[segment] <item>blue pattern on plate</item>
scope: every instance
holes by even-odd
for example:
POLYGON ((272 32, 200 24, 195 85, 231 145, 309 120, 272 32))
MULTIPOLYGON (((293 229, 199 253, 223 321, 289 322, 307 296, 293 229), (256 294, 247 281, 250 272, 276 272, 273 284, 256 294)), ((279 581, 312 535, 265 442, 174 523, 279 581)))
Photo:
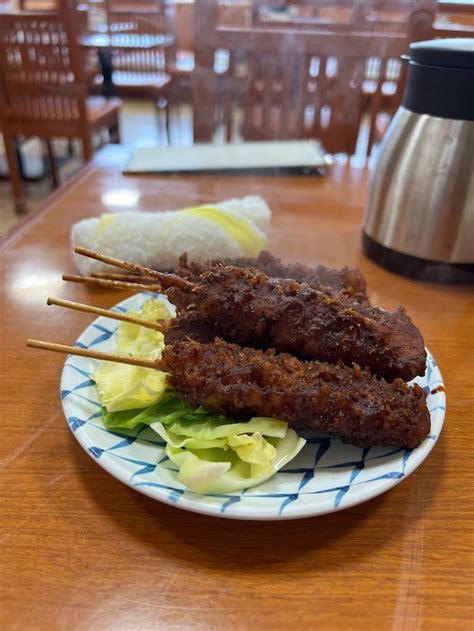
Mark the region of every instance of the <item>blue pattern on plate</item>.
POLYGON ((84 370, 79 369, 78 367, 73 365, 69 363, 66 363, 64 367, 64 369, 68 369, 66 368, 73 370, 82 375, 85 377, 89 377, 89 372, 84 370))
POLYGON ((85 421, 73 416, 67 418, 67 420, 72 431, 74 432, 80 427, 86 423, 86 421, 85 421))
MULTIPOLYGON (((61 396, 69 426, 83 447, 111 473, 130 486, 148 494, 157 499, 192 510, 224 516, 267 519, 288 518, 334 511, 358 503, 383 492, 411 473, 429 453, 439 435, 444 417, 445 403, 444 392, 430 393, 443 382, 434 359, 428 355, 426 376, 415 380, 428 393, 428 404, 432 419, 432 432, 416 450, 399 449, 391 447, 363 449, 343 444, 340 439, 331 439, 327 435, 315 433, 308 437, 306 445, 300 454, 272 479, 261 485, 236 493, 203 495, 186 490, 178 481, 176 468, 165 455, 165 443, 148 427, 112 432, 103 425, 98 397, 90 372, 95 364, 91 360, 78 357, 68 357, 64 368, 61 387, 61 396)), ((99 347, 103 350, 114 349, 113 334, 118 324, 99 317, 81 336, 76 345, 83 348, 99 347)), ((136 296, 114 307, 118 311, 137 309, 152 295, 147 292, 136 296)))
POLYGON ((101 334, 95 338, 92 342, 89 343, 89 348, 97 345, 106 341, 112 337, 114 330, 110 330, 102 326, 93 323, 92 327, 102 332, 101 334))

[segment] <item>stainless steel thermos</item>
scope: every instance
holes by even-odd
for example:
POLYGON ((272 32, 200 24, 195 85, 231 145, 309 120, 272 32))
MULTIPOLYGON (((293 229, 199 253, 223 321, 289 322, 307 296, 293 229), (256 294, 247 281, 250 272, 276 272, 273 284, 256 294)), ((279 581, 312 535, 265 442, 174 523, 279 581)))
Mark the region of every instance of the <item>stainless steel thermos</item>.
POLYGON ((444 282, 474 282, 474 39, 444 39, 410 44, 407 82, 403 100, 384 137, 371 178, 363 225, 363 247, 368 256, 388 269, 419 279, 444 282))

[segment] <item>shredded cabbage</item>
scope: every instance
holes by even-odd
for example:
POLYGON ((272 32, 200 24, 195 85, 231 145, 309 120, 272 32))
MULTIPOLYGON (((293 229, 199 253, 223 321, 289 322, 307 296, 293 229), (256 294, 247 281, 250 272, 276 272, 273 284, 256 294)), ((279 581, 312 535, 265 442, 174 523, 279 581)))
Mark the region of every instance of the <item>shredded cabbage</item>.
MULTIPOLYGON (((265 417, 254 417, 247 421, 233 422, 224 416, 201 407, 193 410, 166 385, 166 373, 155 370, 102 361, 93 375, 103 407, 102 411, 104 423, 110 430, 131 429, 147 424, 166 442, 166 455, 178 468, 178 479, 186 487, 198 493, 230 493, 260 484, 272 476, 299 453, 306 441, 298 436, 284 421, 265 417)), ((120 323, 116 337, 119 351, 134 357, 159 359, 163 348, 163 336, 160 332, 127 323, 120 323)), ((141 312, 128 312, 136 317, 154 320, 172 317, 163 303, 153 299, 146 302, 141 312)))

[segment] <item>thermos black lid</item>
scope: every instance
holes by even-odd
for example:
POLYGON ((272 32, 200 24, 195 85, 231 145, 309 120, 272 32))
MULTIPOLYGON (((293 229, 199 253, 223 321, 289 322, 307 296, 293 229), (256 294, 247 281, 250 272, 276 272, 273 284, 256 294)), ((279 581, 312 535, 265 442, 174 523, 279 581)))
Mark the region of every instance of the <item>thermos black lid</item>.
POLYGON ((402 104, 408 109, 417 113, 459 120, 474 120, 474 38, 450 38, 411 43, 410 48, 410 56, 405 58, 408 63, 408 79, 402 104))
POLYGON ((474 70, 474 38, 449 38, 411 43, 410 48, 410 59, 415 63, 446 68, 465 68, 474 70))

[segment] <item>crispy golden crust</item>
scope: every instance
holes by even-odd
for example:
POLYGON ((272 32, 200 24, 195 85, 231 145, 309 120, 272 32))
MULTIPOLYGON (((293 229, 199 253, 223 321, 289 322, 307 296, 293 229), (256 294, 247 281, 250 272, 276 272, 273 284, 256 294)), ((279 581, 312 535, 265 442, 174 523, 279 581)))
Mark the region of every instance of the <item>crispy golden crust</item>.
POLYGON ((351 300, 340 294, 329 295, 306 284, 290 280, 272 278, 251 268, 228 267, 214 267, 201 274, 193 289, 170 288, 167 292, 170 300, 180 308, 198 312, 218 336, 241 345, 256 348, 273 348, 278 352, 287 352, 303 359, 317 359, 335 363, 340 360, 349 366, 354 362, 391 381, 398 378, 408 381, 425 371, 426 355, 422 336, 402 308, 389 312, 351 300))
POLYGON ((430 419, 425 400, 425 392, 418 386, 410 387, 400 380, 390 383, 380 380, 356 366, 350 367, 317 362, 302 362, 289 355, 244 348, 218 340, 211 343, 201 343, 187 339, 165 346, 160 367, 170 372, 169 381, 180 397, 193 407, 201 405, 232 417, 268 416, 282 419, 294 426, 322 430, 360 447, 380 445, 408 448, 415 448, 430 431, 430 419))

